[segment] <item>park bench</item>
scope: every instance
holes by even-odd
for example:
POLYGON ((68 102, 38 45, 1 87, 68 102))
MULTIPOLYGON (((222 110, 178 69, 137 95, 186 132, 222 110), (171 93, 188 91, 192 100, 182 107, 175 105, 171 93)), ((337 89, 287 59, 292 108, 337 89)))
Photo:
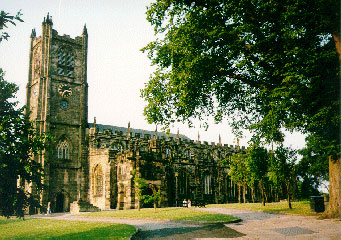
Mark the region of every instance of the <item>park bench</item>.
POLYGON ((197 199, 192 201, 192 206, 203 207, 205 207, 206 204, 204 200, 200 199, 197 199))

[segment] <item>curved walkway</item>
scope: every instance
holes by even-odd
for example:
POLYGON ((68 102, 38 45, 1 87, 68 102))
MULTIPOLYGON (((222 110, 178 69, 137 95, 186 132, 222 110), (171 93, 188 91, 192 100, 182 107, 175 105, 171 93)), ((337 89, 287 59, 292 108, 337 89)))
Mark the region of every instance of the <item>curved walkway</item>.
POLYGON ((234 239, 310 239, 333 239, 337 240, 341 239, 341 221, 335 219, 333 220, 329 219, 319 220, 312 216, 298 216, 266 213, 259 211, 250 211, 233 209, 219 208, 209 208, 205 209, 199 209, 201 210, 224 214, 234 215, 242 219, 243 222, 225 225, 241 233, 245 234, 245 236, 236 238, 234 239))
POLYGON ((199 211, 206 211, 237 216, 243 220, 242 222, 230 224, 213 224, 209 225, 195 224, 191 224, 179 221, 159 220, 147 220, 120 218, 84 217, 80 215, 76 216, 69 213, 46 215, 37 215, 34 217, 81 221, 97 221, 106 222, 127 224, 135 226, 140 231, 132 239, 228 239, 232 238, 237 239, 330 239, 341 240, 341 220, 318 220, 314 217, 271 214, 260 212, 221 208, 195 208, 199 211))

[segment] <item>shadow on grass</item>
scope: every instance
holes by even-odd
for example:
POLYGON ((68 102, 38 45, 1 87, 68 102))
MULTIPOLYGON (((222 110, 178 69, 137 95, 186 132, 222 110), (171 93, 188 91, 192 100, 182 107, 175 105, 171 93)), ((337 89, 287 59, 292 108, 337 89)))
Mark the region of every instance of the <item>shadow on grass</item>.
POLYGON ((23 221, 28 221, 32 220, 31 218, 27 219, 28 218, 22 219, 24 218, 18 219, 20 218, 10 218, 8 219, 4 217, 0 217, 0 225, 2 225, 16 222, 23 221))
POLYGON ((191 227, 171 228, 167 228, 159 229, 155 230, 141 231, 132 238, 133 240, 150 239, 181 239, 204 238, 233 238, 240 237, 246 235, 227 227, 222 224, 211 224, 213 225, 208 225, 197 227, 191 227))
POLYGON ((31 235, 29 236, 15 237, 15 239, 47 239, 45 238, 52 239, 59 239, 57 240, 64 239, 97 239, 127 239, 134 233, 135 229, 134 230, 130 229, 120 229, 114 228, 111 226, 107 226, 109 227, 101 227, 86 231, 74 233, 65 234, 57 236, 53 236, 52 234, 48 236, 46 234, 42 233, 31 235))

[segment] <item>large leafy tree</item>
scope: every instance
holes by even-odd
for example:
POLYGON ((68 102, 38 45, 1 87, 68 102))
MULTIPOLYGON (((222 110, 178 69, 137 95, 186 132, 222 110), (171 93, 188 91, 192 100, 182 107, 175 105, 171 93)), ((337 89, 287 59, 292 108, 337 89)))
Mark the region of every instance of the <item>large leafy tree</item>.
POLYGON ((279 185, 284 185, 288 203, 289 208, 292 209, 291 201, 294 195, 297 188, 297 176, 296 165, 295 163, 297 159, 296 155, 296 151, 289 148, 283 147, 281 144, 274 152, 272 157, 270 157, 269 177, 273 184, 278 186, 279 185))
POLYGON ((13 101, 15 94, 18 89, 16 85, 5 81, 2 69, 0 69, 0 215, 6 216, 15 215, 19 217, 23 217, 25 209, 30 206, 35 207, 39 207, 39 202, 36 198, 42 188, 42 170, 40 164, 34 160, 33 156, 41 154, 45 144, 45 135, 37 135, 31 123, 24 112, 24 108, 17 108, 17 102, 13 101), (31 184, 31 189, 26 187, 31 184))
MULTIPOLYGON (((39 201, 35 198, 42 188, 42 171, 41 166, 38 162, 34 161, 34 155, 42 154, 46 141, 45 135, 37 135, 23 108, 18 108, 15 97, 18 87, 13 83, 7 82, 4 78, 5 74, 0 67, 0 215, 8 217, 13 215, 23 218, 25 209, 30 206, 35 207, 39 206, 39 201), (27 186, 31 186, 30 190, 27 186)), ((20 13, 15 17, 1 11, 0 16, 0 31, 1 29, 0 43, 2 38, 6 39, 9 37, 7 33, 1 31, 7 26, 6 23, 10 23, 14 24, 13 19, 19 19, 20 13)))
MULTIPOLYGON (((160 37, 144 48, 156 69, 150 80, 142 91, 142 97, 148 102, 144 112, 149 121, 167 126, 175 121, 191 122, 193 118, 205 119, 212 115, 217 122, 228 116, 235 129, 247 128, 253 132, 254 136, 266 143, 283 141, 282 129, 297 130, 308 134, 316 139, 323 151, 333 159, 336 166, 340 166, 340 133, 339 128, 340 90, 339 86, 340 46, 340 2, 334 0, 320 1, 293 0, 277 1, 238 0, 225 1, 221 0, 195 1, 187 0, 158 0, 149 6, 146 19, 154 26, 155 34, 160 37)), ((331 198, 331 206, 335 206, 333 212, 337 214, 340 198, 331 198)))
POLYGON ((240 204, 241 202, 241 192, 243 192, 243 201, 245 204, 246 200, 246 195, 247 185, 249 184, 250 176, 250 172, 247 164, 246 157, 244 154, 240 153, 232 155, 232 156, 228 157, 230 158, 228 162, 229 166, 229 174, 233 182, 237 184, 238 186, 238 200, 240 204), (241 187, 243 187, 243 191, 241 191, 241 187))
POLYGON ((268 180, 269 155, 266 149, 255 144, 248 148, 247 155, 247 163, 248 169, 250 173, 250 178, 249 185, 251 189, 253 195, 255 184, 256 183, 258 183, 261 191, 263 205, 265 205, 265 199, 266 201, 265 193, 266 187, 268 180))

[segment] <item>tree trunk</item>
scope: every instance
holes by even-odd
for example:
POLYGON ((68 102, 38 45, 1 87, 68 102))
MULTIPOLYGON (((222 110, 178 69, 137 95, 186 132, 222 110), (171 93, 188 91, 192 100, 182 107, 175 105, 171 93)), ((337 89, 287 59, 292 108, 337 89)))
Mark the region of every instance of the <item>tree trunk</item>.
POLYGON ((243 185, 243 203, 246 203, 246 185, 243 185))
POLYGON ((251 190, 252 202, 255 203, 255 196, 254 191, 254 187, 251 187, 251 190))
POLYGON ((335 47, 337 52, 339 56, 339 61, 341 61, 341 51, 340 36, 340 32, 338 32, 333 34, 332 35, 335 43, 335 47))
POLYGON ((138 200, 138 211, 140 211, 140 200, 138 200))
POLYGON ((234 183, 232 182, 232 178, 230 181, 230 188, 231 192, 230 190, 231 198, 232 198, 236 197, 234 195, 234 183))
POLYGON ((241 203, 241 187, 238 183, 238 202, 241 203))
POLYGON ((331 156, 329 156, 329 202, 326 214, 327 214, 327 217, 334 218, 341 217, 341 176, 340 178, 341 170, 340 157, 333 161, 331 156))
POLYGON ((292 209, 291 201, 290 190, 290 183, 288 183, 286 184, 287 190, 287 198, 289 209, 292 209))
POLYGON ((154 213, 156 213, 156 207, 157 205, 155 201, 154 200, 153 206, 154 204, 154 213))
POLYGON ((260 185, 261 189, 262 199, 263 206, 265 206, 265 198, 264 187, 262 183, 260 185))

